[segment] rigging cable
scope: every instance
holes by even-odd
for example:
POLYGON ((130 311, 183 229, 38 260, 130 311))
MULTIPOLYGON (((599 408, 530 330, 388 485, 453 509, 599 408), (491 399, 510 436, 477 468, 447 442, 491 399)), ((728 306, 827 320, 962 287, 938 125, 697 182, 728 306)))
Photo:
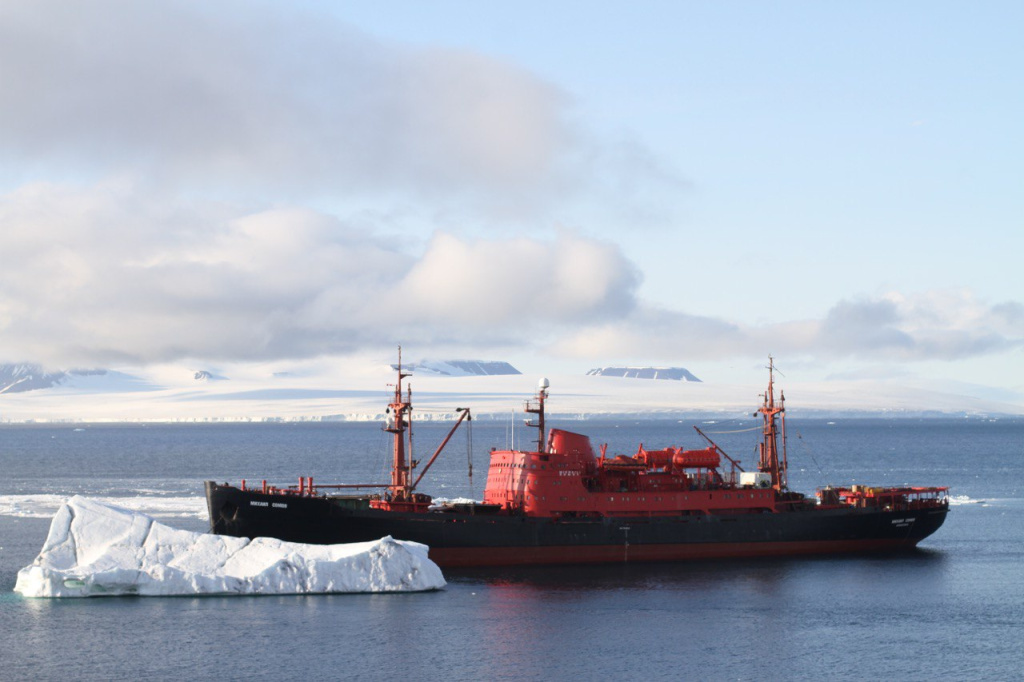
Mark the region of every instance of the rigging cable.
POLYGON ((473 499, 473 463, 472 452, 473 448, 472 439, 472 417, 470 417, 467 426, 467 451, 468 473, 468 477, 470 493, 470 498, 473 499))
POLYGON ((733 434, 749 432, 761 430, 764 427, 760 426, 756 426, 754 427, 736 430, 722 431, 706 431, 707 434, 712 435, 733 434))
POLYGON ((826 475, 817 461, 811 448, 807 445, 799 431, 796 431, 796 435, 805 451, 815 465, 818 471, 820 477, 819 482, 820 485, 827 485, 827 480, 826 475))

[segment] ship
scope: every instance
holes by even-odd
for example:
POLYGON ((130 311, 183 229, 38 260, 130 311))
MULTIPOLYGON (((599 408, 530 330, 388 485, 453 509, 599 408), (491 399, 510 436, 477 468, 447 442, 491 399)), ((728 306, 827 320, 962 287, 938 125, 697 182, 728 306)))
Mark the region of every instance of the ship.
POLYGON ((784 391, 775 400, 775 369, 770 359, 767 389, 755 416, 760 415, 757 470, 747 471, 695 425, 708 447, 645 449, 641 443, 635 455, 609 455, 605 444, 596 451, 587 435, 547 426, 544 413, 550 383, 542 378, 536 394, 526 401, 527 425, 537 432, 528 449, 492 450, 483 500, 436 500, 418 489, 421 481, 459 427, 472 418, 469 408, 459 408, 456 421, 423 468, 411 454, 412 394, 399 356, 396 381, 383 428, 393 439, 390 481, 374 484, 319 484, 307 475, 288 485, 204 483, 212 533, 251 538, 262 536, 297 542, 321 544, 364 542, 387 536, 427 544, 430 558, 442 567, 648 562, 910 551, 942 526, 949 508, 948 487, 826 486, 809 495, 788 489, 784 391))

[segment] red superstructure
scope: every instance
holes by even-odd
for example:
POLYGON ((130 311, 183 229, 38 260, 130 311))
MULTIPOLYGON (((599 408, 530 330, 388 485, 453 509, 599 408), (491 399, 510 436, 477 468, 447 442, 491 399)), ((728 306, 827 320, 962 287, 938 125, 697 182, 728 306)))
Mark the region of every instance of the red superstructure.
MULTIPOLYGON (((777 512, 816 504, 814 500, 788 490, 784 396, 775 402, 773 365, 769 365, 770 376, 762 407, 757 411, 764 417, 757 472, 746 472, 710 440, 708 449, 690 450, 674 447, 648 451, 641 443, 636 455, 607 457, 605 445, 596 456, 588 436, 552 428, 543 447, 533 451, 493 451, 483 502, 526 516, 563 518, 568 517, 714 515, 777 512), (727 472, 720 469, 723 458, 730 463, 727 472)), ((825 495, 828 504, 908 506, 914 508, 945 504, 946 488, 867 488, 868 494, 856 486, 825 495)), ((539 415, 536 425, 540 432, 539 442, 544 442, 544 406, 547 395, 546 381, 525 411, 539 415)))

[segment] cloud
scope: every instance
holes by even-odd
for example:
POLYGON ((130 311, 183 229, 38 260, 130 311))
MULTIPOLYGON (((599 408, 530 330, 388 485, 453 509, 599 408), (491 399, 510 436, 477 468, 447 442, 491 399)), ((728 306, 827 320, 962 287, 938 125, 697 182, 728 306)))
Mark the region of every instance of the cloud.
POLYGON ((912 295, 891 293, 881 297, 839 301, 821 320, 781 322, 753 326, 638 305, 630 315, 580 330, 551 343, 550 351, 559 356, 672 363, 680 358, 711 360, 769 355, 811 358, 822 361, 850 358, 875 361, 956 360, 1024 348, 1024 306, 1014 301, 989 305, 965 291, 935 291, 912 295))
POLYGON ((904 319, 893 300, 881 300, 841 301, 832 308, 820 325, 813 343, 823 348, 828 348, 836 355, 885 352, 906 352, 913 349, 915 341, 911 335, 899 328, 904 319))
POLYGON ((590 212, 614 204, 617 214, 648 184, 673 183, 672 173, 642 146, 601 141, 573 121, 571 96, 528 71, 473 51, 399 45, 375 39, 329 17, 249 2, 141 3, 105 0, 88 5, 52 0, 14 1, 0 5, 0 177, 14 188, 0 198, 0 249, 6 264, 0 278, 0 358, 62 365, 148 363, 187 357, 242 360, 326 355, 410 339, 453 347, 534 344, 574 327, 619 318, 633 310, 640 276, 618 247, 566 230, 552 238, 521 237, 503 228, 498 238, 470 239, 463 234, 492 234, 511 217, 551 220, 547 209, 583 197, 590 212), (384 229, 417 236, 402 244, 384 229), (326 200, 338 215, 310 209, 326 200), (399 216, 399 222, 386 226, 379 216, 399 216))
POLYGON ((617 247, 566 233, 550 243, 522 238, 469 243, 447 234, 438 234, 431 243, 424 257, 416 263, 402 280, 394 303, 407 302, 409 318, 418 320, 447 319, 466 325, 485 327, 516 321, 518 328, 537 320, 555 324, 576 324, 595 317, 620 316, 632 309, 639 274, 617 247))
POLYGON ((0 358, 62 365, 144 363, 191 357, 236 360, 312 357, 407 341, 453 348, 537 347, 566 357, 651 362, 775 355, 905 361, 973 357, 1022 347, 1024 307, 1016 301, 988 304, 963 291, 898 294, 840 301, 820 319, 753 325, 651 307, 636 298, 641 276, 619 247, 569 230, 550 238, 522 237, 507 229, 509 216, 547 227, 555 214, 574 223, 587 214, 632 231, 661 222, 672 210, 658 203, 685 185, 643 144, 596 135, 576 120, 571 95, 524 69, 472 51, 402 45, 375 39, 331 18, 264 3, 13 0, 0 6, 0 180, 13 188, 0 201, 0 358), (386 226, 375 215, 403 216, 407 210, 429 221, 386 226), (389 232, 417 232, 423 241, 403 245, 389 232), (327 202, 336 215, 309 208, 327 202))
POLYGON ((884 350, 894 358, 911 360, 924 359, 952 360, 1006 351, 1024 346, 1024 316, 1019 315, 1022 308, 1019 302, 1004 302, 990 305, 979 300, 968 290, 941 290, 909 295, 891 292, 882 299, 894 309, 894 317, 885 324, 885 329, 903 332, 909 339, 909 343, 883 346, 884 350))
POLYGON ((439 231, 417 252, 365 222, 353 223, 297 206, 251 212, 223 202, 186 202, 122 182, 83 187, 47 184, 28 185, 0 199, 0 361, 34 361, 54 366, 147 364, 191 358, 246 361, 317 357, 414 342, 420 349, 532 349, 564 357, 654 363, 776 355, 825 361, 844 358, 884 361, 956 360, 1024 347, 1024 306, 1017 302, 985 303, 966 291, 938 291, 839 301, 822 319, 745 325, 724 319, 650 307, 637 298, 641 275, 616 245, 567 231, 547 240, 521 237, 470 239, 439 231))
POLYGON ((567 232, 554 239, 467 240, 439 232, 420 254, 409 254, 383 235, 304 208, 282 208, 249 214, 221 204, 182 204, 122 184, 78 189, 52 185, 32 185, 0 199, 0 252, 6 255, 0 275, 0 360, 28 360, 61 366, 150 363, 186 358, 257 360, 336 354, 413 339, 424 347, 437 342, 463 347, 509 344, 556 334, 583 321, 601 321, 625 315, 632 308, 639 275, 617 247, 567 232))
POLYGON ((384 43, 327 17, 256 3, 141 3, 119 0, 88 3, 35 0, 4 3, 0 16, 0 152, 29 171, 62 169, 80 179, 132 174, 158 184, 195 190, 209 187, 253 194, 272 190, 290 196, 409 192, 434 196, 516 192, 534 194, 566 189, 581 166, 566 170, 580 154, 582 141, 569 123, 569 96, 527 71, 475 52, 384 43))

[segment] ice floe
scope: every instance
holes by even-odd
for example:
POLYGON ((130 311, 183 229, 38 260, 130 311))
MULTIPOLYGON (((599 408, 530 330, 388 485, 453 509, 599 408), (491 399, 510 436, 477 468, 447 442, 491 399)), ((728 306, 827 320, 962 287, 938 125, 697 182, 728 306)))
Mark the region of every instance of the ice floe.
MULTIPOLYGON (((194 519, 206 518, 207 512, 205 499, 201 496, 192 495, 186 496, 164 494, 160 491, 136 490, 137 495, 130 497, 121 497, 94 495, 90 499, 130 510, 164 518, 170 517, 194 519)), ((57 511, 68 499, 68 495, 55 493, 37 493, 35 494, 16 494, 0 495, 0 516, 6 516, 22 518, 52 518, 57 511)))
POLYGON ((986 500, 975 499, 965 495, 954 495, 949 497, 949 506, 958 506, 974 504, 978 504, 982 506, 987 506, 986 500))
POLYGON ((428 558, 426 545, 386 537, 376 541, 338 545, 308 545, 267 538, 246 539, 186 531, 166 526, 143 514, 77 495, 69 500, 55 514, 45 543, 37 559, 18 573, 15 591, 27 597, 74 597, 140 595, 146 596, 286 594, 424 591, 443 588, 446 583, 438 566, 428 558))

